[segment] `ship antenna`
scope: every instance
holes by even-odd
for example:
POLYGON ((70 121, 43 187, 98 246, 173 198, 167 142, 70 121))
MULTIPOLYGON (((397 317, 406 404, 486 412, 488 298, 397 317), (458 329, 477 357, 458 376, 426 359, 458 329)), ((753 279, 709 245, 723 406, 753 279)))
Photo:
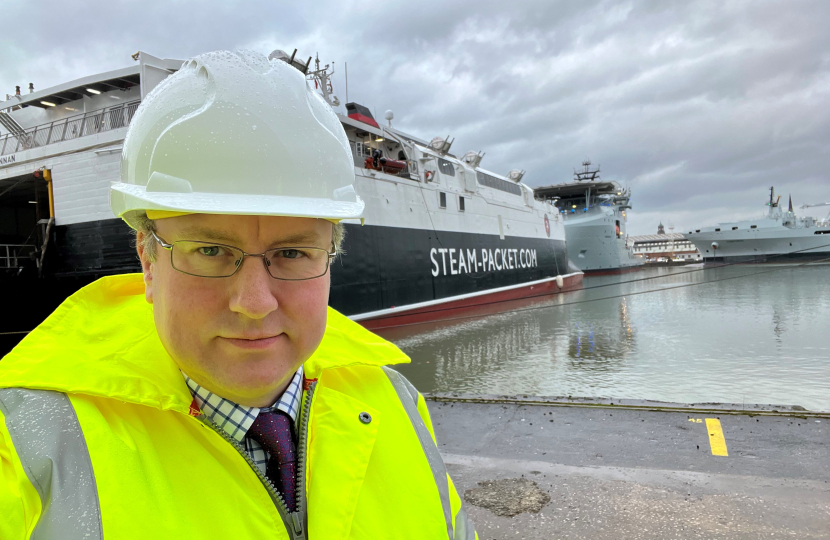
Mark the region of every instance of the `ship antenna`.
MULTIPOLYGON (((340 101, 333 93, 333 87, 332 80, 335 72, 334 63, 325 65, 321 67, 319 57, 319 53, 316 53, 315 64, 315 69, 312 71, 307 71, 306 76, 315 82, 315 85, 319 90, 324 100, 332 107, 336 107, 340 105, 340 101)), ((309 57, 309 61, 306 67, 310 64, 312 57, 309 57)))

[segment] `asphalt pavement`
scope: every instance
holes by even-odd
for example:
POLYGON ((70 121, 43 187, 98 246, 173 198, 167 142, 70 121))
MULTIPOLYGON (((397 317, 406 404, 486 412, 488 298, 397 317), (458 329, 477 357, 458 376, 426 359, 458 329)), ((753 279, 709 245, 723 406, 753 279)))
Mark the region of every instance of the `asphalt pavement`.
POLYGON ((574 402, 536 398, 496 399, 467 396, 431 396, 428 402, 440 448, 459 493, 465 498, 480 539, 642 539, 695 538, 718 539, 830 539, 830 415, 776 406, 714 405, 683 405, 633 401, 585 400, 574 402))

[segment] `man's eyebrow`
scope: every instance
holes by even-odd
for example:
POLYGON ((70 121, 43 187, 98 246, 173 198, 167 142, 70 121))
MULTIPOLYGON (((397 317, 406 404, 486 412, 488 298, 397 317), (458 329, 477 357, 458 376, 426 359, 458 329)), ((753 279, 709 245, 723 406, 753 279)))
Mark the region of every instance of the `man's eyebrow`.
MULTIPOLYGON (((184 228, 179 233, 180 239, 203 241, 213 241, 225 243, 232 245, 238 245, 240 241, 239 237, 219 230, 198 226, 184 228)), ((302 246, 300 245, 312 246, 321 239, 321 235, 316 232, 300 232, 281 238, 275 240, 270 243, 271 247, 283 245, 289 245, 302 246)))
POLYGON ((211 241, 226 242, 232 244, 235 242, 239 242, 239 238, 233 235, 217 230, 199 226, 193 226, 181 230, 179 234, 181 239, 192 240, 211 241))
POLYGON ((294 245, 298 246, 305 245, 311 247, 320 240, 321 236, 318 232, 303 232, 302 233, 298 233, 276 240, 271 243, 271 247, 282 245, 294 245))

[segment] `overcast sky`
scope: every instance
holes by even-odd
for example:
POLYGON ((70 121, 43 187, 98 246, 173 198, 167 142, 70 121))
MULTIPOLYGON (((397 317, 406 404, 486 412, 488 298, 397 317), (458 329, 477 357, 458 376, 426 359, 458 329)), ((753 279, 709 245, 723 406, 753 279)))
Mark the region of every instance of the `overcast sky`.
MULTIPOLYGON (((388 108, 395 112, 394 126, 426 139, 439 135, 455 137, 454 154, 483 149, 487 154, 481 166, 502 173, 514 168, 527 169, 526 182, 534 187, 567 181, 586 157, 601 165, 603 178, 619 181, 633 189, 629 234, 653 234, 660 219, 680 232, 727 220, 761 215, 770 185, 799 205, 830 199, 830 1, 649 1, 613 2, 586 0, 568 2, 487 0, 396 2, 219 2, 178 0, 106 1, 5 0, 2 7, 4 30, 0 35, 0 93, 32 82, 40 89, 94 73, 131 65, 130 55, 139 49, 159 57, 183 59, 209 50, 247 48, 266 53, 278 48, 306 57, 319 51, 321 60, 336 63, 335 92, 344 103, 343 62, 349 62, 349 99, 369 106, 381 119, 388 108)), ((811 212, 826 215, 830 207, 811 212)))

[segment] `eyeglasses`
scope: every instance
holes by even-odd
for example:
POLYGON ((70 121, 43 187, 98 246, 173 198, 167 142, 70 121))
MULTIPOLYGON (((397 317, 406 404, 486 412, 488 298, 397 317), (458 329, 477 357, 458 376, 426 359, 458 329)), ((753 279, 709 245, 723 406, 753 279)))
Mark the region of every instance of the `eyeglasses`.
POLYGON ((172 267, 179 272, 198 277, 217 278, 230 277, 238 271, 245 257, 257 257, 261 258, 270 276, 275 279, 291 281, 309 280, 323 276, 327 273, 331 260, 338 254, 332 245, 333 253, 319 247, 286 247, 272 249, 260 254, 249 254, 234 246, 206 242, 185 240, 168 243, 152 232, 153 237, 165 249, 170 251, 172 267))

